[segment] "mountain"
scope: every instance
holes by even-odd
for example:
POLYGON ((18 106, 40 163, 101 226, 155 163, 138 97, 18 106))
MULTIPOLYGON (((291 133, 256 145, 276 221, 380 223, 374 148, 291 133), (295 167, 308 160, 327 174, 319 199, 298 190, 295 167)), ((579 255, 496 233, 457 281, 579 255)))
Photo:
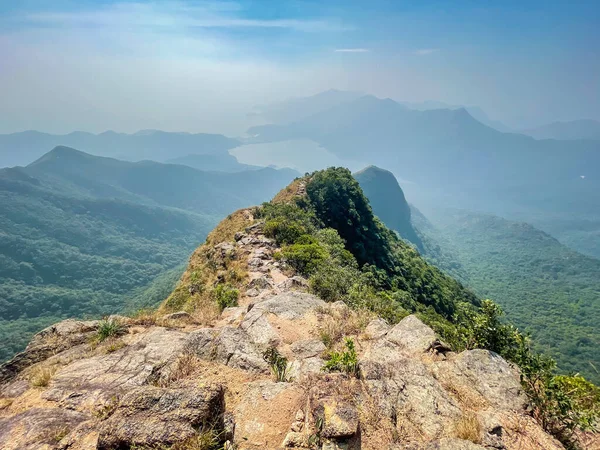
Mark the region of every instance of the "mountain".
POLYGON ((556 122, 535 128, 523 130, 522 133, 533 137, 537 139, 578 140, 583 139, 596 140, 600 140, 600 122, 588 119, 563 122, 556 122))
POLYGON ((220 223, 194 253, 177 287, 158 309, 129 317, 114 317, 99 321, 62 321, 37 334, 25 350, 0 367, 0 446, 12 448, 161 448, 184 449, 236 448, 248 450, 294 448, 369 450, 404 448, 425 449, 480 449, 487 448, 560 450, 598 444, 598 434, 584 432, 585 424, 597 420, 600 413, 600 390, 580 376, 556 376, 547 360, 532 352, 513 328, 499 321, 498 310, 492 302, 481 302, 467 289, 429 264, 375 217, 360 187, 347 169, 333 168, 296 179, 264 205, 235 211, 220 223))
POLYGON ((487 126, 502 132, 511 132, 512 130, 506 125, 499 121, 491 119, 489 117, 480 107, 474 106, 452 105, 441 102, 434 101, 416 102, 404 102, 400 101, 399 103, 409 108, 410 109, 422 111, 440 109, 449 109, 454 110, 463 108, 478 121, 487 126))
POLYGON ((265 200, 295 176, 294 172, 269 169, 231 174, 199 171, 188 167, 147 162, 133 163, 95 156, 64 147, 58 147, 28 166, 0 170, 0 339, 4 344, 0 349, 0 361, 21 349, 33 333, 62 317, 100 316, 156 303, 164 298, 172 288, 188 256, 220 219, 236 208, 265 200))
POLYGON ((181 157, 191 154, 222 154, 239 145, 239 141, 221 135, 211 134, 198 134, 165 132, 156 130, 146 130, 133 134, 127 134, 110 131, 98 134, 94 134, 83 132, 75 132, 65 135, 55 135, 33 131, 28 131, 10 134, 0 135, 0 167, 9 167, 19 165, 26 165, 37 159, 56 146, 69 146, 99 156, 109 156, 129 161, 152 160, 162 162, 177 157, 181 157))
POLYGON ((401 237, 413 243, 419 250, 423 250, 423 245, 420 238, 414 230, 411 220, 411 210, 405 198, 403 191, 392 173, 374 166, 370 166, 352 175, 359 183, 361 188, 368 199, 374 212, 383 222, 387 227, 399 233, 401 237))
MULTIPOLYGON (((288 125, 268 125, 253 127, 247 133, 252 136, 251 142, 273 142, 294 139, 310 139, 343 160, 355 160, 389 169, 405 181, 403 189, 418 205, 433 207, 449 207, 484 211, 529 222, 534 220, 543 230, 551 230, 555 221, 579 216, 596 223, 600 216, 600 142, 588 140, 569 141, 537 140, 525 135, 499 132, 478 122, 465 109, 414 111, 390 99, 363 96, 288 125)), ((592 242, 599 229, 592 230, 581 237, 582 226, 573 222, 573 228, 564 232, 578 234, 577 238, 564 241, 583 243, 576 250, 585 250, 587 240, 592 242)))
POLYGON ((312 96, 289 99, 285 101, 256 107, 252 114, 262 118, 269 123, 286 124, 290 124, 311 116, 315 114, 356 99, 363 95, 359 92, 345 91, 331 89, 312 96))
MULTIPOLYGON (((531 333, 539 348, 551 354, 557 360, 561 371, 581 373, 598 383, 600 379, 597 369, 600 365, 600 331, 597 326, 600 316, 600 260, 588 257, 567 248, 554 238, 526 223, 510 221, 491 215, 473 212, 440 209, 429 213, 427 217, 433 225, 422 216, 413 214, 417 228, 425 235, 425 240, 437 244, 458 263, 463 271, 462 281, 482 297, 494 299, 503 307, 509 319, 523 330, 531 333)), ((446 267, 445 261, 439 261, 434 251, 428 254, 436 264, 456 275, 455 267, 446 267)))
POLYGON ((239 163, 236 157, 227 153, 221 153, 219 154, 194 154, 167 160, 166 163, 184 165, 200 170, 206 171, 237 172, 248 170, 256 170, 264 167, 239 163))

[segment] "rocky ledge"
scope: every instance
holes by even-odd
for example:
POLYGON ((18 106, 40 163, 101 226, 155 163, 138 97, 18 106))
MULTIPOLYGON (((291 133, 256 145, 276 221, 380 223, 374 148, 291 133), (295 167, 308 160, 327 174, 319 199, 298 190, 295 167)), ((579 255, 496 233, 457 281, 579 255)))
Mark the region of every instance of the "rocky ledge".
POLYGON ((145 448, 202 449, 419 449, 472 450, 495 449, 562 449, 562 445, 545 433, 530 415, 517 371, 498 355, 480 349, 454 354, 416 316, 408 316, 394 326, 364 312, 353 311, 341 302, 328 304, 307 292, 307 281, 288 272, 272 257, 276 247, 256 225, 208 249, 217 266, 224 257, 243 261, 247 269, 246 288, 236 307, 226 308, 210 325, 183 311, 151 321, 121 317, 112 318, 121 325, 117 336, 98 343, 99 321, 66 320, 37 334, 25 351, 0 367, 0 449, 135 449, 145 448), (336 372, 324 371, 326 352, 333 350, 343 351, 347 337, 352 340, 358 362, 356 370, 336 372), (284 362, 278 371, 268 352, 284 362))

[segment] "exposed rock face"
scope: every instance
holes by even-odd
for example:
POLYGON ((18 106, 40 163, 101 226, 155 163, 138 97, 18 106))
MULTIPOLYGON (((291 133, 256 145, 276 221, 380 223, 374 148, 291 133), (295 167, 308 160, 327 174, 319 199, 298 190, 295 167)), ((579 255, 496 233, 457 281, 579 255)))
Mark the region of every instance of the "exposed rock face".
POLYGON ((290 273, 272 257, 277 246, 262 234, 263 225, 258 223, 232 235, 232 241, 213 245, 207 251, 220 272, 229 258, 246 263, 247 277, 238 306, 225 309, 211 326, 196 323, 194 316, 182 311, 163 318, 170 328, 147 325, 130 325, 125 335, 96 347, 89 342, 96 332, 97 322, 64 321, 37 334, 27 350, 0 368, 0 449, 92 450, 168 446, 198 437, 201 430, 212 428, 223 446, 239 450, 292 448, 335 449, 471 450, 492 449, 523 450, 563 448, 527 414, 517 372, 506 361, 491 352, 476 350, 454 354, 438 341, 435 333, 415 316, 408 316, 393 327, 381 319, 358 320, 360 315, 340 302, 328 304, 307 292, 307 281, 290 273), (343 351, 343 337, 354 339, 361 376, 323 371, 326 356, 332 350, 343 351), (287 361, 277 380, 264 352, 271 349, 287 361), (477 427, 469 442, 456 430, 467 416, 477 427))
POLYGON ((98 448, 122 448, 123 446, 144 445, 148 446, 170 444, 192 438, 199 427, 213 427, 218 430, 223 430, 224 398, 224 388, 220 385, 199 388, 171 389, 152 387, 137 388, 124 395, 114 413, 100 425, 98 448))

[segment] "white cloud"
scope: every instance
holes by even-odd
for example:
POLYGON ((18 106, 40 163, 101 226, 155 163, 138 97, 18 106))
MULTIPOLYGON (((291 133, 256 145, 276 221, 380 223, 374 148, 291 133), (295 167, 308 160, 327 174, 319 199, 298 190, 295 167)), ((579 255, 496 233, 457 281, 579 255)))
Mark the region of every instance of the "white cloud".
POLYGON ((333 50, 336 52, 345 53, 365 53, 370 51, 369 49, 363 48, 339 48, 341 49, 337 49, 333 50))
POLYGON ((426 48, 424 49, 419 49, 413 52, 416 55, 422 56, 431 54, 439 51, 439 49, 435 48, 426 48))

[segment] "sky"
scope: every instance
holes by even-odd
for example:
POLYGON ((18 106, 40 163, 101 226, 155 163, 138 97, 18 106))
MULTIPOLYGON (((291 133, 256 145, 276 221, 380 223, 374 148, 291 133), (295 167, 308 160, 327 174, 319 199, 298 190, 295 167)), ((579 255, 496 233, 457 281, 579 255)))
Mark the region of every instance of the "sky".
POLYGON ((64 134, 76 130, 134 132, 141 129, 239 134, 249 125, 247 114, 254 106, 291 97, 310 95, 332 88, 354 90, 408 102, 437 101, 455 105, 479 106, 491 117, 519 130, 558 120, 600 119, 600 1, 494 0, 413 1, 395 0, 276 0, 200 1, 22 0, 0 3, 0 134, 32 129, 64 134))

